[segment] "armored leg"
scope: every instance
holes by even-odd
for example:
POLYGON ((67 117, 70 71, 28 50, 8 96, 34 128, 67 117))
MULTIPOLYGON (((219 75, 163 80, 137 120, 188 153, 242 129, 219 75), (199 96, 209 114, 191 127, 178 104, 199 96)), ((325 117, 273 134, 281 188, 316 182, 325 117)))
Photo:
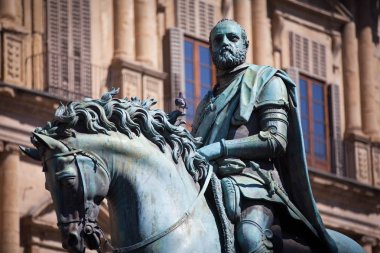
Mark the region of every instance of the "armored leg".
POLYGON ((271 241, 273 234, 270 229, 273 222, 273 214, 270 208, 263 205, 255 205, 245 209, 241 214, 240 220, 237 226, 237 239, 242 253, 273 253, 273 244, 271 241))

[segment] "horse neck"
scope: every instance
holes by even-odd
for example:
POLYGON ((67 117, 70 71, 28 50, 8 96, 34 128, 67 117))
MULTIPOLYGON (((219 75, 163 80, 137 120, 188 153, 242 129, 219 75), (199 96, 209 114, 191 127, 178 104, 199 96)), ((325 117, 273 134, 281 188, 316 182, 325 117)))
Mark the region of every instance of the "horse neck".
POLYGON ((131 140, 127 137, 119 133, 112 133, 111 136, 102 136, 107 139, 102 141, 99 137, 87 137, 85 143, 95 152, 106 162, 111 178, 109 193, 107 198, 110 209, 111 225, 111 232, 113 244, 120 247, 135 243, 155 233, 165 229, 177 221, 183 214, 195 199, 198 192, 198 187, 186 170, 182 160, 176 165, 171 157, 171 151, 168 146, 165 153, 161 152, 158 147, 143 136, 137 137, 131 140))

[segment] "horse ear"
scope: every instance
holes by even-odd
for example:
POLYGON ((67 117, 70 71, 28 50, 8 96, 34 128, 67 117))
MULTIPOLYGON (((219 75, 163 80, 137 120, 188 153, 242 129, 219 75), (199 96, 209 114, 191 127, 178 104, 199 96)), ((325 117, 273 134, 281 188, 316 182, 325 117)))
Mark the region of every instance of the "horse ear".
POLYGON ((19 146, 20 150, 25 154, 31 158, 38 161, 41 161, 41 157, 37 149, 33 148, 29 148, 21 146, 19 146))
POLYGON ((54 139, 46 135, 35 133, 33 133, 34 137, 35 137, 41 142, 46 145, 49 149, 53 150, 57 149, 63 151, 67 151, 67 147, 61 143, 61 142, 54 139))

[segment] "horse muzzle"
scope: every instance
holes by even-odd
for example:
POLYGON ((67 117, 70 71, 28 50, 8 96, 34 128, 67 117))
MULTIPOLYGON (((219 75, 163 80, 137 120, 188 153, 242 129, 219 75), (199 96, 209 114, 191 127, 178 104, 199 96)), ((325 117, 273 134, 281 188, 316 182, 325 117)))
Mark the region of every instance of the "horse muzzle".
POLYGON ((85 251, 85 247, 83 241, 83 240, 79 234, 80 233, 74 232, 69 232, 67 236, 63 241, 62 246, 65 249, 67 249, 69 253, 84 253, 85 251))

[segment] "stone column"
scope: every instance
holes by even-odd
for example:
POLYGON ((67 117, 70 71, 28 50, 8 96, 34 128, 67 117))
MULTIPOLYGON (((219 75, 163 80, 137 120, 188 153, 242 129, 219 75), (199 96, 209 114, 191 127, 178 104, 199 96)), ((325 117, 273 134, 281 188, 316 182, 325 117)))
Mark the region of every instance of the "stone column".
POLYGON ((359 38, 359 59, 360 81, 361 93, 362 115, 363 132, 369 135, 373 139, 380 140, 378 132, 379 128, 377 119, 377 115, 379 112, 376 103, 376 90, 373 73, 373 57, 374 49, 371 24, 371 17, 370 0, 362 0, 359 6, 359 30, 358 34, 359 38))
POLYGON ((360 93, 359 73, 358 58, 358 48, 356 36, 356 32, 355 23, 351 21, 345 25, 343 32, 342 50, 343 64, 343 71, 344 93, 345 117, 345 129, 346 134, 358 134, 362 135, 362 131, 360 93))
POLYGON ((17 22, 20 18, 18 8, 19 8, 21 3, 20 2, 19 0, 10 1, 8 0, 0 0, 0 19, 5 19, 10 21, 17 22))
POLYGON ((271 32, 270 24, 269 20, 267 16, 267 0, 252 0, 252 31, 253 37, 251 45, 253 49, 253 63, 260 65, 273 65, 272 44, 270 30, 271 32))
POLYGON ((0 183, 0 217, 1 223, 0 232, 0 253, 19 252, 20 250, 20 234, 19 226, 20 228, 19 220, 20 222, 19 211, 18 176, 19 164, 19 150, 17 146, 12 144, 6 144, 3 151, 0 155, 0 183))
POLYGON ((156 1, 146 0, 135 0, 135 20, 136 50, 136 60, 145 63, 150 66, 157 67, 158 60, 157 33, 157 28, 156 1))
POLYGON ((135 27, 134 4, 134 0, 113 0, 114 20, 114 58, 121 60, 135 60, 135 27))
POLYGON ((226 0, 222 1, 222 16, 223 18, 234 19, 234 3, 233 5, 234 0, 226 0))
POLYGON ((272 33, 273 53, 273 57, 274 61, 273 63, 274 67, 278 68, 282 68, 282 64, 281 57, 283 44, 282 46, 282 40, 284 29, 285 24, 284 19, 280 13, 279 11, 273 13, 272 24, 272 33))
POLYGON ((245 30, 247 34, 247 38, 250 43, 247 53, 247 57, 246 60, 248 63, 252 63, 253 59, 253 55, 252 42, 253 42, 252 35, 252 27, 251 4, 251 0, 234 0, 233 10, 234 12, 234 18, 245 30))
POLYGON ((43 56, 44 48, 44 41, 43 37, 44 31, 44 4, 43 0, 33 0, 33 23, 32 46, 32 55, 33 53, 32 62, 32 72, 33 78, 32 82, 33 84, 33 88, 37 90, 44 90, 44 54, 43 56))

